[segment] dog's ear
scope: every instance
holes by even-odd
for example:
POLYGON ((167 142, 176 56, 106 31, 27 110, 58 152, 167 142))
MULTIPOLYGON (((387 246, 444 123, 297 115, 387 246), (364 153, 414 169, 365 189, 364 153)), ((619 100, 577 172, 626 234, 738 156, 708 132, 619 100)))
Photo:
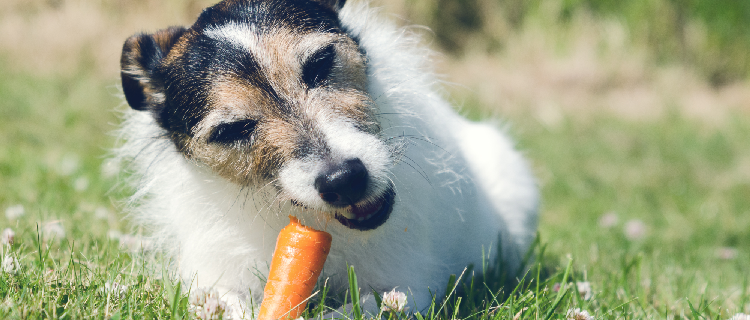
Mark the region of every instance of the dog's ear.
POLYGON ((336 11, 339 11, 344 5, 346 1, 347 0, 313 0, 324 5, 332 8, 336 11))
POLYGON ((163 103, 163 81, 155 71, 181 36, 185 33, 186 29, 182 27, 171 27, 152 34, 136 34, 127 39, 123 47, 121 59, 121 80, 125 97, 129 105, 136 110, 150 110, 163 103))

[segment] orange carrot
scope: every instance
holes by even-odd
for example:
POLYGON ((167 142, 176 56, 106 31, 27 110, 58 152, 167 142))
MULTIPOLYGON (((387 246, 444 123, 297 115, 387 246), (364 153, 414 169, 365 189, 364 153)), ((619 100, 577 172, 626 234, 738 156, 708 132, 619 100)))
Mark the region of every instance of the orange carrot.
POLYGON ((306 300, 311 294, 321 272, 330 249, 332 238, 329 233, 304 226, 295 217, 289 216, 290 222, 279 234, 274 252, 267 282, 264 291, 264 296, 257 320, 296 319, 304 310, 306 306, 306 300))

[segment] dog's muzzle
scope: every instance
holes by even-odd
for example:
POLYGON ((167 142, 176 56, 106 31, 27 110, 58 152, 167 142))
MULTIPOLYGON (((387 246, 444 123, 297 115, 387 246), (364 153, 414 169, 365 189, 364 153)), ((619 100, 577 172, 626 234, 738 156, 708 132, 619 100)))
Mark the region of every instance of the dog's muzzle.
POLYGON ((391 184, 384 193, 377 196, 366 195, 366 191, 369 179, 368 171, 360 159, 354 158, 330 167, 316 178, 314 185, 322 200, 332 206, 340 209, 335 218, 346 227, 359 230, 369 230, 377 228, 387 220, 393 208, 395 196, 394 188, 391 184))

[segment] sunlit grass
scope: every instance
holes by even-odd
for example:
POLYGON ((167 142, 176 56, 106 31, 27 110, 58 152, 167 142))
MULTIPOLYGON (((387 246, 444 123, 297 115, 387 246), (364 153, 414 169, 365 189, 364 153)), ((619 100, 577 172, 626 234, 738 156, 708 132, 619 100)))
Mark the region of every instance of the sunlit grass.
MULTIPOLYGON (((470 318, 474 319, 563 318, 570 308, 581 308, 599 319, 698 317, 727 320, 736 312, 747 311, 750 235, 750 150, 745 145, 750 139, 750 120, 739 115, 720 125, 685 118, 676 110, 669 115, 644 121, 623 120, 603 112, 580 117, 564 113, 558 122, 542 121, 534 114, 513 114, 508 128, 532 163, 543 191, 542 217, 536 258, 520 287, 504 286, 496 279, 459 275, 458 290, 438 289, 437 294, 450 293, 448 301, 436 300, 433 307, 417 311, 426 319, 470 318), (559 283, 587 283, 592 288, 589 300, 574 287, 559 283)), ((112 81, 84 74, 69 78, 49 78, 7 73, 0 81, 0 182, 0 209, 22 206, 25 214, 17 218, 0 217, 0 228, 12 228, 16 233, 15 244, 3 246, 3 256, 18 258, 20 269, 0 273, 0 318, 149 318, 190 317, 188 299, 151 267, 145 268, 131 252, 120 247, 116 234, 137 232, 120 213, 118 204, 129 191, 116 188, 117 179, 104 165, 117 120, 112 110, 122 103, 112 81), (104 289, 107 282, 128 286, 122 294, 104 289), (50 223, 61 224, 64 234, 44 229, 50 223)), ((323 314, 331 309, 318 307, 323 314)), ((466 112, 476 109, 468 104, 466 112)))
POLYGON ((531 158, 535 160, 543 187, 544 206, 541 231, 548 243, 550 252, 571 254, 582 272, 602 294, 594 302, 601 303, 616 297, 631 297, 643 316, 690 314, 689 300, 694 306, 705 303, 704 315, 710 318, 728 318, 734 311, 747 309, 748 246, 750 239, 745 231, 750 227, 750 170, 750 152, 742 145, 750 136, 749 122, 739 115, 720 127, 708 126, 696 120, 687 120, 676 113, 666 117, 643 122, 629 122, 602 115, 583 121, 568 119, 553 127, 529 124, 521 119, 514 125, 531 158), (631 227, 640 225, 644 230, 634 233, 631 227))
MULTIPOLYGON (((499 266, 474 266, 462 275, 454 275, 457 287, 431 288, 439 296, 431 307, 418 310, 417 319, 564 319, 570 309, 586 310, 597 319, 728 319, 737 312, 749 312, 750 232, 750 120, 744 110, 744 85, 713 88, 746 72, 746 40, 719 39, 724 47, 736 43, 726 61, 715 50, 699 51, 714 39, 743 29, 701 31, 701 12, 682 22, 665 15, 665 24, 684 23, 675 29, 630 31, 639 23, 638 4, 620 4, 630 10, 617 17, 617 3, 590 11, 545 5, 526 10, 517 0, 518 12, 495 7, 486 10, 487 1, 471 1, 487 19, 477 28, 456 28, 447 21, 457 17, 436 2, 417 1, 405 2, 383 1, 417 22, 426 23, 449 14, 445 25, 434 26, 436 45, 446 47, 445 39, 490 52, 487 56, 445 57, 452 79, 469 89, 452 88, 463 112, 474 119, 501 118, 533 166, 543 194, 540 231, 534 259, 519 285, 498 280, 499 266), (689 55, 672 59, 642 51, 668 53, 680 40, 669 33, 681 30, 694 42, 689 55), (668 38, 663 48, 648 47, 658 38, 637 38, 650 32, 668 38), (687 57, 679 68, 658 69, 664 64, 687 57), (697 100, 698 112, 688 106, 697 100), (480 270, 493 270, 479 277, 480 270)), ((211 0, 147 2, 9 1, 0 4, 0 37, 4 44, 0 65, 0 229, 11 228, 16 233, 13 245, 2 245, 3 267, 0 271, 0 319, 83 318, 193 318, 185 290, 165 276, 158 260, 144 265, 138 252, 137 230, 122 213, 122 202, 131 191, 118 185, 118 167, 107 162, 108 149, 115 143, 111 132, 117 128, 116 108, 123 107, 118 88, 117 70, 120 46, 127 35, 189 21, 211 0)), ((318 317, 334 309, 352 293, 328 293, 324 303, 314 299, 308 317, 318 317)), ((654 10, 643 23, 656 26, 663 15, 654 10)), ((383 313, 383 318, 403 318, 405 314, 383 313)), ((566 6, 593 1, 567 1, 566 6)))

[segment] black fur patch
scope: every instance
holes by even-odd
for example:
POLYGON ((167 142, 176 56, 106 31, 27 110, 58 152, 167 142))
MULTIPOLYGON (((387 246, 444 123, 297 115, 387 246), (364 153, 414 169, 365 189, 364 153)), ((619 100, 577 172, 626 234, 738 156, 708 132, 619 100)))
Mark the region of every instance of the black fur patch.
POLYGON ((218 28, 229 23, 235 23, 255 26, 255 30, 262 33, 272 29, 282 27, 292 29, 302 34, 315 31, 320 32, 343 33, 336 12, 330 7, 315 1, 285 0, 251 0, 247 1, 226 1, 204 10, 191 29, 196 36, 191 39, 181 56, 171 63, 160 68, 158 76, 162 78, 166 88, 166 106, 157 114, 158 121, 165 129, 191 136, 194 128, 205 116, 205 106, 209 103, 207 94, 211 89, 212 81, 217 75, 230 74, 244 80, 263 91, 269 99, 277 102, 280 107, 284 109, 284 104, 261 72, 252 54, 229 43, 209 38, 201 33, 208 28, 218 28))
POLYGON ((209 143, 213 143, 232 144, 245 141, 249 141, 252 142, 252 134, 257 122, 257 121, 250 119, 234 122, 221 124, 215 128, 208 140, 209 143))
POLYGON ((205 9, 194 25, 194 29, 202 30, 211 26, 215 27, 231 22, 256 25, 261 30, 270 28, 289 27, 303 31, 341 32, 336 9, 322 2, 306 0, 253 0, 231 1, 222 2, 212 7, 205 9))
POLYGON ((162 60, 185 32, 185 27, 170 27, 152 35, 144 34, 138 34, 130 37, 124 44, 121 59, 121 77, 124 94, 129 105, 136 110, 152 110, 156 107, 153 101, 153 94, 162 90, 161 83, 158 78, 154 76, 155 69, 159 66, 162 60))
POLYGON ((316 87, 323 83, 330 75, 335 57, 335 49, 333 45, 329 45, 316 52, 303 66, 302 81, 310 88, 316 87))

